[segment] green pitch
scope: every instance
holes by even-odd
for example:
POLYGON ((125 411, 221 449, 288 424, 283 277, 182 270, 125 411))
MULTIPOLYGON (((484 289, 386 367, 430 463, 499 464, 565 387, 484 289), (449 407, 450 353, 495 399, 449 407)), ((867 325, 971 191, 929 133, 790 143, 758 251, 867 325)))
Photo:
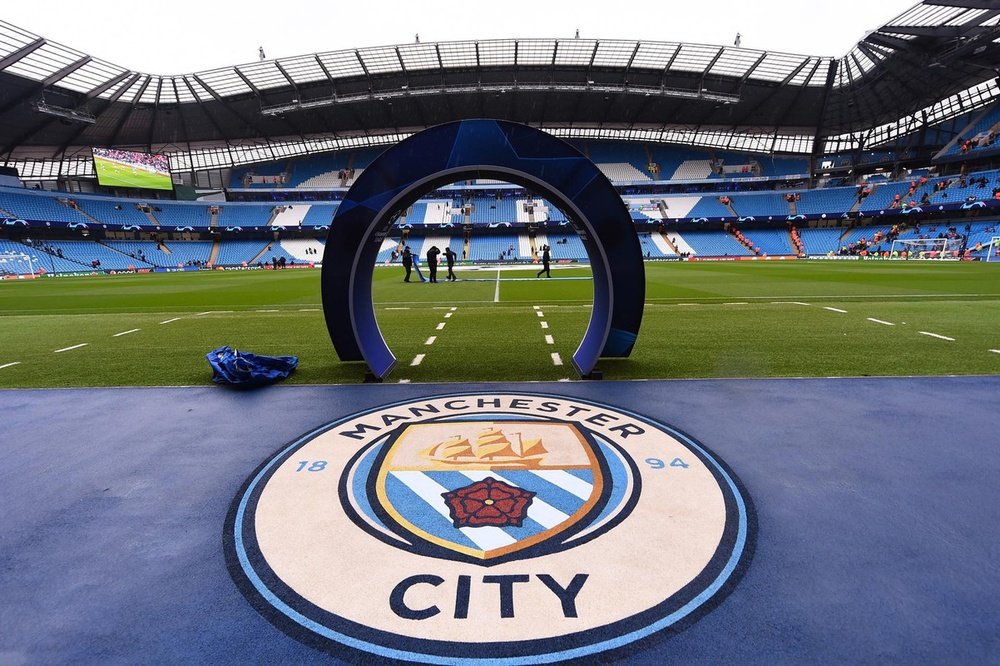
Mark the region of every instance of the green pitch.
POLYGON ((173 185, 169 175, 158 174, 99 157, 94 157, 94 163, 100 184, 112 187, 116 186, 152 189, 173 190, 173 185))
MULTIPOLYGON (((766 263, 647 263, 647 304, 641 334, 631 359, 601 361, 606 379, 726 377, 1000 374, 1000 337, 1000 265, 975 263, 772 262, 766 263)), ((291 383, 361 382, 364 364, 339 362, 329 341, 320 307, 320 271, 289 270, 281 272, 216 272, 47 279, 0 282, 0 387, 163 385, 203 385, 211 382, 205 352, 224 344, 262 354, 299 355, 301 364, 291 383)), ((589 319, 592 286, 589 280, 511 280, 534 276, 535 269, 495 271, 459 271, 460 277, 482 279, 438 284, 402 283, 402 268, 378 268, 375 273, 374 296, 381 328, 399 363, 387 381, 559 380, 577 378, 569 362, 589 319)), ((588 269, 553 269, 555 278, 587 277, 588 269)))

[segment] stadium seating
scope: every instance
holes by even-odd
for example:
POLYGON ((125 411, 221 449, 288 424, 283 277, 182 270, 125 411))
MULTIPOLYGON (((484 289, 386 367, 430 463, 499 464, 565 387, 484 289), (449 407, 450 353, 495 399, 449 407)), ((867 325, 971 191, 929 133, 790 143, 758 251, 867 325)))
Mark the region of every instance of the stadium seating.
POLYGON ((470 243, 470 261, 489 261, 496 262, 500 256, 508 252, 512 245, 515 250, 515 259, 519 242, 516 234, 489 234, 479 235, 473 234, 470 243))
POLYGON ((731 205, 740 217, 748 216, 765 218, 774 216, 784 219, 789 213, 789 206, 784 197, 784 193, 759 193, 755 194, 733 195, 731 205))
POLYGON ((696 255, 707 256, 753 256, 752 252, 741 244, 730 234, 720 231, 686 231, 682 233, 670 233, 671 237, 680 236, 692 249, 696 255))
POLYGON ((734 214, 724 204, 719 201, 719 196, 706 196, 702 197, 689 213, 692 218, 708 217, 721 218, 721 217, 732 218, 734 214))
POLYGON ((161 226, 172 227, 182 227, 186 226, 199 227, 210 227, 211 216, 208 210, 209 206, 204 202, 180 203, 157 202, 153 209, 153 214, 161 226))
POLYGON ((817 189, 797 192, 800 198, 795 205, 797 214, 806 215, 813 215, 826 214, 830 217, 837 217, 851 210, 857 200, 857 192, 855 187, 842 187, 838 188, 817 189))
POLYGON ((58 201, 60 199, 68 199, 72 196, 62 193, 58 194, 38 191, 14 189, 3 187, 0 191, 0 208, 23 220, 37 222, 90 223, 89 219, 79 212, 58 201))
POLYGON ((771 256, 794 255, 797 253, 792 246, 788 231, 785 229, 755 229, 753 230, 743 230, 744 235, 750 240, 754 247, 758 248, 762 254, 771 256))
POLYGON ((953 144, 943 156, 952 156, 972 154, 997 148, 995 141, 1000 124, 1000 104, 994 104, 962 131, 953 144))
MULTIPOLYGON (((249 264, 256 263, 256 258, 269 243, 262 240, 226 240, 220 244, 219 253, 216 259, 216 265, 225 266, 239 266, 245 263, 249 264)), ((266 259, 270 260, 270 254, 266 259)))
POLYGON ((213 245, 212 241, 169 241, 163 244, 169 252, 163 251, 163 257, 157 260, 165 263, 161 264, 172 268, 181 265, 206 264, 210 258, 213 245))
POLYGON ((126 226, 131 225, 150 225, 151 221, 147 215, 136 208, 136 203, 134 202, 92 197, 84 198, 80 197, 76 199, 78 207, 87 214, 105 224, 126 226))
POLYGON ((799 233, 807 255, 826 255, 830 253, 837 253, 841 246, 840 238, 846 229, 838 227, 836 228, 800 228, 799 233))

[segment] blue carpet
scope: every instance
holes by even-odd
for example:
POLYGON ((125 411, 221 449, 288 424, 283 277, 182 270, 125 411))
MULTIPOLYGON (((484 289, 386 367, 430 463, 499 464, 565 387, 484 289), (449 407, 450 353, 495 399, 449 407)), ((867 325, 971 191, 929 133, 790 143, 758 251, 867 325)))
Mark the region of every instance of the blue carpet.
POLYGON ((586 398, 632 410, 684 430, 721 456, 742 480, 755 504, 758 523, 757 549, 746 574, 719 606, 681 632, 644 642, 616 658, 631 663, 1000 663, 1000 484, 1000 439, 995 418, 1000 377, 744 380, 506 385, 376 385, 341 387, 278 386, 255 392, 233 392, 218 388, 11 390, 0 392, 0 438, 4 454, 0 480, 0 664, 273 663, 330 663, 331 657, 289 638, 255 611, 230 579, 223 553, 222 530, 230 504, 250 472, 284 443, 335 418, 397 400, 465 390, 526 390, 586 398))

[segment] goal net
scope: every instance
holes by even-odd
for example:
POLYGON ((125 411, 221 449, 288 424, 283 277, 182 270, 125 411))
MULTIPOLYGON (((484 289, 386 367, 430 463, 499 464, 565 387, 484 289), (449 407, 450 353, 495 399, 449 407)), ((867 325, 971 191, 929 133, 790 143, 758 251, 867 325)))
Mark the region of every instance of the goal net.
POLYGON ((0 252, 0 275, 33 275, 37 273, 37 262, 27 255, 22 253, 10 252, 0 252))
POLYGON ((964 240, 960 239, 934 238, 936 239, 898 239, 893 241, 890 252, 892 258, 908 259, 939 260, 955 259, 960 257, 964 240))
POLYGON ((985 249, 985 261, 996 261, 1000 262, 1000 236, 992 236, 990 243, 985 249))

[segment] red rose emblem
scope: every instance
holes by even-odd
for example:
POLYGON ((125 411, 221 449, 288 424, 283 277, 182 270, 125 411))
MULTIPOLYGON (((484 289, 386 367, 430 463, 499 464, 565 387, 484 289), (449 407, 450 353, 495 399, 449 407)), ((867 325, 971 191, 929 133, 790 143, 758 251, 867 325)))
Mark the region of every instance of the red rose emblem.
POLYGON ((441 494, 449 508, 454 527, 503 526, 521 527, 527 510, 536 493, 518 488, 489 477, 483 480, 462 488, 441 494))

